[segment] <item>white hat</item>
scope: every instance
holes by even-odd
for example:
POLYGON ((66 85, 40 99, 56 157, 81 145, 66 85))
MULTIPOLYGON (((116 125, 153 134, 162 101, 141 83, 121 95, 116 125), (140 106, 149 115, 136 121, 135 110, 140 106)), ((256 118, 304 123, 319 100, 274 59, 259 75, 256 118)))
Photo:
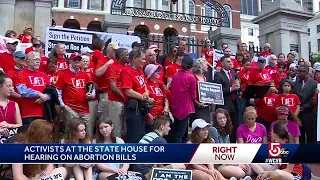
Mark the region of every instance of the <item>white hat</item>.
POLYGON ((13 39, 11 38, 7 40, 7 44, 10 44, 19 43, 19 40, 17 39, 13 39))
POLYGON ((148 49, 155 50, 162 50, 160 49, 159 48, 157 45, 152 45, 148 47, 150 48, 148 49))
POLYGON ((91 53, 95 52, 92 50, 88 47, 83 47, 81 50, 81 54, 91 53))
POLYGON ((196 129, 197 127, 200 128, 204 128, 210 126, 212 126, 204 120, 202 119, 197 119, 193 121, 192 126, 192 130, 196 129))
POLYGON ((152 64, 148 64, 145 68, 145 70, 144 71, 148 79, 149 78, 150 78, 153 73, 159 68, 159 65, 152 64))

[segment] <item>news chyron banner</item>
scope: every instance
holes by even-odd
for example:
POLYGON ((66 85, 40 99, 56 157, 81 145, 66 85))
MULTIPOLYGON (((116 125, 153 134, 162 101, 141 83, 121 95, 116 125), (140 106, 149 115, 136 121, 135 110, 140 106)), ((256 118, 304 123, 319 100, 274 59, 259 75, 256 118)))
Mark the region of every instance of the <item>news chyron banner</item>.
POLYGON ((269 144, 151 144, 85 144, 81 145, 77 144, 0 144, 0 164, 11 164, 15 163, 32 164, 41 164, 52 163, 57 164, 62 163, 67 164, 80 163, 119 163, 142 164, 170 164, 174 163, 193 164, 237 164, 260 163, 276 164, 295 163, 320 163, 320 157, 319 152, 320 146, 316 144, 289 144, 271 143, 269 144), (312 156, 305 156, 312 153, 312 156))
MULTIPOLYGON (((46 47, 45 51, 46 57, 50 53, 52 49, 56 44, 61 43, 65 45, 66 52, 68 57, 72 52, 79 52, 84 47, 88 47, 92 49, 92 44, 94 40, 98 38, 103 40, 105 43, 105 47, 111 42, 118 43, 119 47, 128 49, 128 52, 132 50, 131 46, 134 41, 141 42, 141 40, 139 37, 135 36, 120 34, 100 32, 89 31, 85 30, 78 30, 65 28, 51 27, 46 28, 46 47)), ((107 49, 105 48, 104 51, 107 49)))

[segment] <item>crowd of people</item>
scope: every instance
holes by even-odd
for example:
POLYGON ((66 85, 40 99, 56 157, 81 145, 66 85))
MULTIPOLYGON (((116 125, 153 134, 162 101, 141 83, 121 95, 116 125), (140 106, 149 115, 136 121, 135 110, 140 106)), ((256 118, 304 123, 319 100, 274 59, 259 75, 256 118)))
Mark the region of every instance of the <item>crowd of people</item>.
MULTIPOLYGON (((273 55, 270 44, 265 44, 263 53, 256 54, 247 50, 246 44, 240 44, 235 59, 231 58, 231 50, 226 43, 222 45, 223 56, 215 63, 214 51, 209 39, 206 43, 200 58, 194 60, 188 54, 186 42, 182 41, 169 48, 169 55, 161 56, 161 51, 156 44, 144 49, 144 45, 134 41, 131 52, 114 42, 109 43, 103 55, 104 41, 99 39, 94 40, 91 47, 85 47, 67 57, 64 44, 57 44, 46 58, 44 51, 45 46, 40 37, 32 36, 32 26, 26 24, 24 33, 17 37, 15 31, 7 31, 6 36, 13 39, 7 40, 7 52, 0 54, 0 67, 2 71, 0 78, 0 135, 8 139, 4 143, 118 143, 140 143, 144 144, 157 143, 265 143, 270 142, 293 143, 316 143, 317 84, 320 80, 320 66, 311 67, 311 63, 303 59, 296 61, 296 53, 273 55), (201 102, 198 93, 198 82, 214 82, 222 85, 224 105, 217 105, 201 102), (247 99, 241 97, 249 85, 258 85, 268 87, 268 91, 263 98, 247 99), (15 51, 19 42, 34 44, 24 51, 15 51), (18 128, 17 134, 10 130, 18 128)), ((109 179, 132 172, 139 174, 145 179, 150 179, 153 167, 192 170, 192 180, 212 180, 237 179, 250 180, 254 176, 260 180, 268 179, 299 180, 306 176, 307 167, 302 164, 280 165, 255 164, 223 165, 201 164, 184 165, 134 164, 113 164, 35 165, 13 164, 11 176, 16 180, 25 179, 44 179, 52 176, 67 180, 72 173, 76 180, 88 179, 109 179)))

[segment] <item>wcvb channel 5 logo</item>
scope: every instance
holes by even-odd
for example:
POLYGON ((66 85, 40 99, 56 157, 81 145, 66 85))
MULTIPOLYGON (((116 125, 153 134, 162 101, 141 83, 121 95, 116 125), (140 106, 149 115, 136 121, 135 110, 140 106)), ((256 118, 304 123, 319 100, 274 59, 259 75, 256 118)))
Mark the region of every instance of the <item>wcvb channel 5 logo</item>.
POLYGON ((288 156, 289 154, 289 150, 288 152, 287 148, 282 148, 282 144, 277 142, 273 142, 275 143, 269 143, 268 146, 268 159, 266 159, 266 163, 282 163, 282 158, 284 158, 288 156))

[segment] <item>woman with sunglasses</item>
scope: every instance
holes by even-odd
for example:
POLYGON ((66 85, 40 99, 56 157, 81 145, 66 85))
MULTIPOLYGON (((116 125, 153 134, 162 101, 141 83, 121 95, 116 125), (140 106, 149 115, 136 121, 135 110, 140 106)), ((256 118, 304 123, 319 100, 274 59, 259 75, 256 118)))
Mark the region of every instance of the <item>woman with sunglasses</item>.
POLYGON ((21 33, 18 37, 18 38, 21 42, 22 43, 31 43, 32 39, 32 35, 33 29, 31 25, 30 24, 26 24, 22 35, 21 33))
POLYGON ((165 60, 164 64, 164 68, 167 69, 167 67, 175 62, 177 58, 176 53, 177 55, 177 47, 173 45, 174 46, 170 46, 169 50, 169 54, 167 58, 165 60))
POLYGON ((272 75, 271 76, 274 82, 276 88, 279 90, 280 86, 280 82, 281 80, 286 78, 287 77, 286 64, 285 62, 278 62, 278 68, 277 73, 270 74, 272 75))

